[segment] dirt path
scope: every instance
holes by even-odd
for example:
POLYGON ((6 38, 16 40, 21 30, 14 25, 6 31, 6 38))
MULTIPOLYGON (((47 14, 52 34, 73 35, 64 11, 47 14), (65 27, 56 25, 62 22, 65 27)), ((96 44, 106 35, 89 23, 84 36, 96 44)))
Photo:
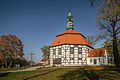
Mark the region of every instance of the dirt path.
POLYGON ((17 70, 5 71, 1 71, 0 73, 4 73, 11 72, 16 72, 29 71, 35 70, 41 67, 39 66, 33 66, 35 67, 30 67, 25 69, 17 70))

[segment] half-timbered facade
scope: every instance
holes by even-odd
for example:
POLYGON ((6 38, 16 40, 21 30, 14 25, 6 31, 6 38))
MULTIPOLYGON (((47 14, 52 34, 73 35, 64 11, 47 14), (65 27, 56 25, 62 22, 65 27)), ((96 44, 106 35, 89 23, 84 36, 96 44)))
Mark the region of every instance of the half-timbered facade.
POLYGON ((88 63, 88 55, 89 51, 93 50, 93 47, 91 45, 81 33, 74 31, 72 16, 71 12, 70 10, 67 18, 67 26, 66 31, 56 36, 55 40, 54 40, 50 46, 50 65, 53 66, 53 65, 58 66, 80 66, 87 65, 88 63))
POLYGON ((60 65, 65 66, 76 66, 87 65, 88 57, 87 59, 88 53, 89 51, 93 49, 86 45, 78 45, 74 44, 76 45, 70 44, 62 44, 64 45, 53 46, 55 47, 50 47, 50 65, 55 65, 62 66, 60 65))

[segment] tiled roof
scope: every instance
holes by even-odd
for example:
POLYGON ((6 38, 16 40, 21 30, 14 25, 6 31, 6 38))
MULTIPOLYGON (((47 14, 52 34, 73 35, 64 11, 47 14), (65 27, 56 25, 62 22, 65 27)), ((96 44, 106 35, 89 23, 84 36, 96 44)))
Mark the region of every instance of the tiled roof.
POLYGON ((40 64, 38 63, 33 63, 36 64, 40 64))
POLYGON ((58 36, 69 33, 74 34, 80 34, 80 33, 73 30, 68 30, 58 35, 56 36, 58 36))
POLYGON ((43 62, 48 60, 47 59, 43 59, 39 62, 43 62))
POLYGON ((55 40, 54 40, 50 46, 51 48, 51 46, 55 46, 65 44, 76 44, 87 45, 91 47, 93 47, 91 45, 81 33, 80 35, 80 33, 73 30, 68 30, 56 36, 55 40))
POLYGON ((105 54, 105 49, 97 48, 99 49, 94 49, 94 50, 89 52, 88 57, 103 57, 105 54))

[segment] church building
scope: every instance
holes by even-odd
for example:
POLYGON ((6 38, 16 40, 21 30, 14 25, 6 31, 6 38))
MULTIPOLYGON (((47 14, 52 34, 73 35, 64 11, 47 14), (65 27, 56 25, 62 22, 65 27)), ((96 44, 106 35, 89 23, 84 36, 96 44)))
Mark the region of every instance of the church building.
POLYGON ((57 66, 85 66, 90 64, 90 55, 88 59, 88 56, 89 52, 93 50, 94 49, 90 43, 88 41, 85 36, 84 36, 80 33, 75 31, 74 29, 73 22, 73 17, 71 13, 71 11, 69 11, 69 13, 67 17, 67 22, 66 31, 56 36, 56 37, 50 46, 50 66, 54 66, 52 65, 57 66))

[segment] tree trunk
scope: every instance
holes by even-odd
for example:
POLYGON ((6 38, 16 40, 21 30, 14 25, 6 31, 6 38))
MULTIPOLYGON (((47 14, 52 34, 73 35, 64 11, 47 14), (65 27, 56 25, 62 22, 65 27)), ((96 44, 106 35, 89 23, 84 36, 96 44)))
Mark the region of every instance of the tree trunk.
POLYGON ((6 58, 5 61, 5 66, 7 69, 8 66, 6 58))
POLYGON ((119 60, 120 62, 119 57, 119 53, 117 45, 116 41, 117 43, 116 36, 117 35, 113 35, 113 52, 114 58, 114 62, 116 66, 116 67, 120 67, 120 63, 119 60))
POLYGON ((12 62, 10 62, 10 69, 12 66, 12 62))

